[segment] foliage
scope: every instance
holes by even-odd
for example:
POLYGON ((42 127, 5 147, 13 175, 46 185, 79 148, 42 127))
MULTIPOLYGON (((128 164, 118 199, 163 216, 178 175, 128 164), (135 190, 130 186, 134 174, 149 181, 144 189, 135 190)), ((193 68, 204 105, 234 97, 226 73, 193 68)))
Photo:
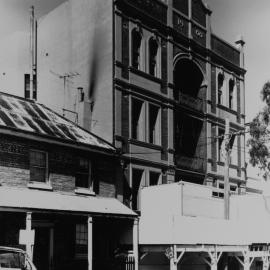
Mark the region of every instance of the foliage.
POLYGON ((269 150, 270 142, 270 87, 270 80, 264 84, 264 85, 261 91, 261 96, 262 100, 267 104, 255 117, 250 124, 250 138, 247 142, 247 146, 249 147, 249 153, 250 159, 249 161, 252 166, 260 168, 263 173, 264 178, 267 179, 270 174, 270 154, 269 150))

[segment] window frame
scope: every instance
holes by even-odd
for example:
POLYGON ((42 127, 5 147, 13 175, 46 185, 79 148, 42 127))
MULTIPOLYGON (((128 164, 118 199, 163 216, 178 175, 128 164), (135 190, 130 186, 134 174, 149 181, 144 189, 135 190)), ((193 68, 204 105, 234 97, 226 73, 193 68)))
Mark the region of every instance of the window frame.
POLYGON ((143 37, 142 33, 138 27, 134 27, 131 31, 131 35, 130 33, 131 39, 131 51, 130 49, 131 54, 130 57, 131 61, 130 63, 133 68, 138 70, 142 70, 142 53, 143 37), (135 36, 136 34, 139 39, 140 37, 139 46, 136 47, 136 52, 134 46, 135 42, 135 36), (135 58, 137 59, 135 62, 135 58))
POLYGON ((148 176, 148 186, 153 186, 159 185, 162 184, 162 172, 158 171, 160 170, 149 169, 148 176), (156 184, 153 184, 151 185, 151 174, 155 174, 158 175, 158 180, 156 184))
POLYGON ((158 38, 154 36, 150 36, 147 43, 147 71, 149 74, 150 75, 155 77, 160 78, 161 56, 161 49, 160 42, 158 38), (154 63, 155 61, 154 71, 152 74, 151 69, 152 57, 151 50, 151 42, 156 44, 156 51, 154 55, 154 63))
POLYGON ((223 73, 221 72, 219 72, 217 78, 217 92, 218 96, 217 103, 219 105, 224 105, 224 91, 225 77, 223 73), (221 85, 220 82, 220 81, 222 81, 221 85))
POLYGON ((148 108, 147 127, 147 131, 148 135, 147 138, 147 142, 156 145, 161 146, 161 135, 162 131, 161 124, 162 126, 161 119, 161 106, 158 105, 150 102, 148 102, 148 108), (155 126, 158 125, 158 129, 157 133, 159 133, 155 136, 153 134, 153 141, 150 140, 151 132, 151 128, 150 113, 150 109, 151 107, 155 107, 157 110, 157 117, 155 122, 156 122, 155 126), (155 138, 156 136, 158 137, 157 140, 159 141, 155 142, 155 138))
POLYGON ((146 105, 146 101, 143 100, 133 96, 131 98, 131 138, 138 141, 147 142, 147 123, 146 112, 147 110, 146 105), (141 103, 141 107, 140 111, 139 116, 136 122, 137 122, 136 129, 136 136, 134 136, 134 124, 135 122, 133 121, 135 117, 134 116, 135 111, 134 110, 134 102, 139 102, 141 103), (138 126, 142 128, 142 134, 140 134, 138 126), (142 122, 140 125, 140 121, 142 122), (141 137, 142 135, 142 139, 141 137))
POLYGON ((77 163, 75 175, 75 192, 84 194, 93 195, 95 194, 93 189, 94 187, 94 182, 92 176, 92 162, 91 160, 87 158, 82 156, 78 156, 77 159, 77 163), (87 187, 77 186, 76 184, 78 175, 87 175, 88 182, 88 186, 87 187), (80 160, 86 161, 88 164, 88 172, 83 171, 80 167, 80 160))
POLYGON ((35 149, 30 149, 29 154, 29 165, 30 177, 30 181, 28 182, 32 183, 47 184, 49 183, 49 165, 48 152, 46 151, 35 149), (45 154, 45 167, 40 167, 36 165, 34 167, 31 163, 31 153, 33 153, 34 152, 41 153, 45 154), (40 168, 44 168, 45 170, 45 181, 36 181, 31 179, 31 168, 33 167, 40 168))
POLYGON ((83 259, 87 258, 88 251, 88 229, 87 224, 81 223, 76 223, 75 226, 75 258, 78 259, 83 259), (84 232, 80 231, 77 231, 78 226, 82 226, 86 229, 85 230, 84 232), (84 237, 83 239, 77 239, 78 234, 76 233, 83 233, 84 237), (78 251, 78 247, 83 247, 83 251, 85 248, 85 252, 82 252, 78 251), (86 243, 77 243, 77 240, 82 241, 86 241, 86 243))

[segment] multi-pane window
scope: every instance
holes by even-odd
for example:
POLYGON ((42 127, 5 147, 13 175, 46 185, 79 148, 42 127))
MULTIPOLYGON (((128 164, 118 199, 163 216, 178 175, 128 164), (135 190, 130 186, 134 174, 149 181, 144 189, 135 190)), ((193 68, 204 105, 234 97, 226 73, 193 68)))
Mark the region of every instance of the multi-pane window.
POLYGON ((229 82, 229 107, 230 109, 234 109, 234 105, 235 107, 234 102, 234 80, 231 79, 229 82))
POLYGON ((132 32, 132 67, 137 68, 135 69, 140 69, 140 55, 141 45, 142 37, 140 33, 137 29, 134 29, 132 32))
POLYGON ((158 45, 157 41, 153 38, 150 38, 149 43, 149 74, 151 74, 153 76, 157 76, 157 61, 158 45))
POLYGON ((91 163, 88 159, 81 157, 79 158, 78 159, 77 170, 76 174, 75 183, 76 187, 81 188, 92 188, 91 173, 91 163))
POLYGON ((155 172, 151 171, 149 173, 149 186, 151 186, 158 185, 160 181, 160 176, 161 176, 159 172, 155 172))
POLYGON ((149 143, 160 145, 161 141, 161 131, 160 108, 157 106, 150 104, 149 105, 149 143))
POLYGON ((47 153, 42 151, 32 150, 30 152, 30 180, 34 182, 46 182, 48 178, 48 160, 47 153))
POLYGON ((79 257, 83 257, 87 255, 88 243, 88 234, 87 225, 85 224, 76 224, 76 237, 75 242, 76 256, 79 257))
POLYGON ((136 99, 132 99, 132 138, 137 140, 144 141, 145 141, 145 105, 143 101, 136 99))
MULTIPOLYGON (((216 189, 217 188, 213 193, 214 198, 215 197, 224 198, 224 181, 222 181, 218 180, 217 183, 216 189)), ((231 193, 235 193, 233 194, 237 193, 238 189, 237 185, 233 183, 229 183, 229 192, 231 193)))

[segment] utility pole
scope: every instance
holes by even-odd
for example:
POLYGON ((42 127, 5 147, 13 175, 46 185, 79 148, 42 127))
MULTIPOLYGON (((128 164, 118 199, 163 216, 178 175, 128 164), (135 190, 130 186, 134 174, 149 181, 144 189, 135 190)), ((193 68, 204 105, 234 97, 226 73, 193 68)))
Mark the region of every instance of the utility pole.
POLYGON ((225 219, 229 219, 229 215, 230 199, 229 195, 230 197, 229 191, 230 193, 229 178, 229 172, 230 158, 230 154, 231 150, 230 147, 230 143, 231 135, 229 129, 229 120, 227 117, 225 120, 225 132, 224 136, 225 146, 225 154, 224 179, 224 215, 225 219))
POLYGON ((30 47, 31 61, 30 84, 30 94, 29 98, 32 99, 37 99, 37 22, 35 16, 34 6, 31 6, 30 11, 30 47))

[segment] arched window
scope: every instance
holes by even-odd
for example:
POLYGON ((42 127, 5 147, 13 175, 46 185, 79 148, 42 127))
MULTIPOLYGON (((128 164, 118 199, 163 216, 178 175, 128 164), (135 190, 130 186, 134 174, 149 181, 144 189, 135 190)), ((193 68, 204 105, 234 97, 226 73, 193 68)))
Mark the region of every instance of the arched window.
POLYGON ((222 87, 223 89, 224 75, 221 73, 219 73, 218 76, 218 104, 222 104, 223 102, 223 94, 222 89, 223 91, 222 87))
POLYGON ((157 76, 157 57, 158 47, 158 43, 154 38, 150 38, 149 43, 149 74, 153 76, 157 76))
POLYGON ((174 99, 179 100, 181 94, 187 95, 197 99, 204 79, 203 73, 197 64, 191 60, 186 58, 183 58, 178 60, 175 65, 174 70, 173 77, 174 75, 174 99))
POLYGON ((140 69, 140 55, 141 43, 142 37, 140 33, 137 29, 134 29, 132 32, 132 67, 137 68, 135 69, 140 69))
POLYGON ((235 83, 233 79, 230 79, 229 82, 229 107, 230 109, 234 109, 234 87, 235 83))

